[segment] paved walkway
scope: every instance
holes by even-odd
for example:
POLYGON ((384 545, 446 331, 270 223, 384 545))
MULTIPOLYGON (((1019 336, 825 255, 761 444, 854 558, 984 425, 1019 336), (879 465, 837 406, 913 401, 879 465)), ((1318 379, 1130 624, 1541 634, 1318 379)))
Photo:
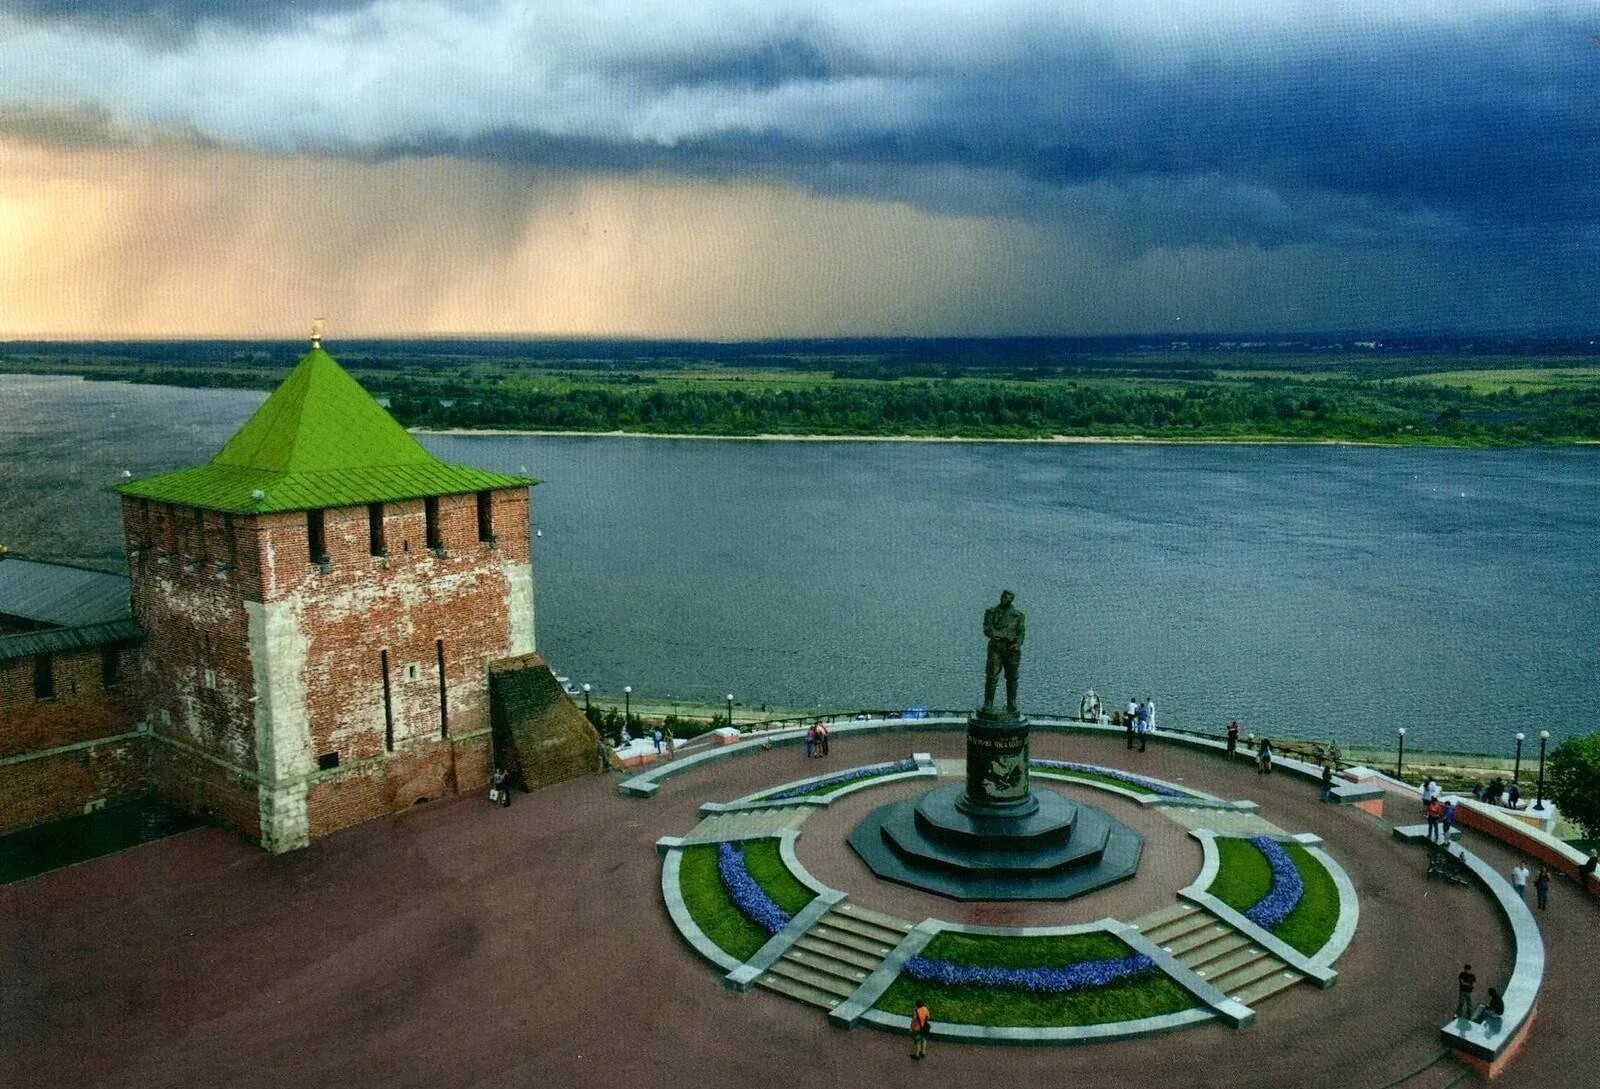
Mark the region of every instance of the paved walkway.
MULTIPOLYGON (((655 839, 694 827, 700 801, 729 799, 819 770, 793 748, 752 754, 669 781, 654 800, 619 798, 613 777, 594 776, 521 796, 505 811, 471 795, 343 832, 294 855, 271 859, 221 831, 203 830, 0 889, 0 1069, 15 1086, 231 1087, 316 1085, 405 1087, 649 1085, 658 1087, 967 1085, 1091 1080, 1094 1084, 1378 1089, 1419 1070, 1395 1089, 1441 1089, 1461 1070, 1439 1062, 1438 1028, 1454 1003, 1454 973, 1469 959, 1485 984, 1508 970, 1506 943, 1487 899, 1475 890, 1426 883, 1420 850, 1394 841, 1379 823, 1350 808, 1318 805, 1314 785, 1157 743, 1146 754, 1126 753, 1121 739, 1035 737, 1036 755, 1110 765, 1261 803, 1263 818, 1282 828, 1320 833, 1362 893, 1362 926, 1330 991, 1294 985, 1260 1008, 1256 1025, 1240 1032, 1219 1024, 1145 1040, 1072 1048, 1002 1048, 936 1043, 926 1063, 908 1062, 903 1039, 833 1028, 814 1010, 761 989, 735 996, 678 938, 661 905, 655 839)), ((1562 879, 1541 922, 1552 955, 1532 1039, 1498 1084, 1566 1086, 1590 1069, 1594 1009, 1600 1008, 1600 912, 1562 879)), ((1111 914, 1131 919, 1166 906, 1199 868, 1198 846, 1169 818, 1101 793, 1063 788, 1154 834, 1138 878, 1049 911, 1060 922, 1111 914)), ((887 735, 834 746, 831 768, 928 752, 950 760, 960 756, 960 734, 887 735)), ((925 783, 861 791, 810 818, 801 837, 802 859, 826 880, 852 863, 847 845, 807 846, 822 825, 925 783)), ((896 909, 898 888, 875 883, 863 867, 851 900, 906 920, 937 912, 896 909)), ((937 900, 945 919, 1006 923, 1006 909, 973 919, 937 900)), ((1471 847, 1508 869, 1510 856, 1475 841, 1471 847)))

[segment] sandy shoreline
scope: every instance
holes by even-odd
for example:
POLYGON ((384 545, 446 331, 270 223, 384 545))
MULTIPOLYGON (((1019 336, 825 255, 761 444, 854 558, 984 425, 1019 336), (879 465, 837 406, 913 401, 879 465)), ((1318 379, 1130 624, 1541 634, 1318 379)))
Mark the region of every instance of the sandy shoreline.
POLYGON ((1017 444, 1028 445, 1083 444, 1353 446, 1395 448, 1436 444, 1397 443, 1360 440, 1277 438, 1165 438, 1134 436, 1072 436, 1060 435, 1030 438, 923 436, 909 435, 803 435, 766 433, 754 435, 711 435, 687 433, 649 433, 614 430, 599 432, 583 431, 457 428, 435 429, 412 427, 410 433, 452 436, 505 436, 627 438, 752 442, 915 443, 1017 444))

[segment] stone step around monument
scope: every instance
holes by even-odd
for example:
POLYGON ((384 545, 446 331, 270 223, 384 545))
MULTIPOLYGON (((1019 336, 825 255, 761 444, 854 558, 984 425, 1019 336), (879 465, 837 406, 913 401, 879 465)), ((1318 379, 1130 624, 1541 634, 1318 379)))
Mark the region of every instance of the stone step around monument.
POLYGON ((684 838, 685 844, 702 843, 774 835, 799 826, 810 813, 805 807, 785 807, 773 809, 741 810, 713 814, 702 819, 684 838))
POLYGON ((867 937, 855 932, 830 926, 826 917, 809 930, 806 936, 829 942, 876 958, 881 961, 899 943, 899 939, 889 940, 873 937, 867 937))
POLYGON ((828 975, 844 982, 850 983, 857 987, 864 981, 869 974, 869 970, 811 949, 792 946, 783 956, 782 960, 828 975))
POLYGON ((764 974, 756 980, 757 985, 806 1003, 830 1011, 843 1001, 842 997, 798 981, 769 972, 764 974))
POLYGON ((1231 997, 1247 1006, 1255 1006, 1266 999, 1295 985, 1305 978, 1298 973, 1287 968, 1277 973, 1266 977, 1247 987, 1231 997))
POLYGON ((1197 905, 1184 901, 1180 901, 1134 920, 1131 924, 1147 936, 1151 936, 1154 931, 1168 923, 1199 913, 1201 909, 1197 905))
POLYGON ((1155 943, 1164 946, 1215 923, 1215 919, 1208 913, 1199 910, 1145 931, 1145 935, 1155 943))
POLYGON ((1211 920, 1209 924, 1193 930, 1175 939, 1162 943, 1162 948, 1176 957, 1181 957, 1192 950, 1199 950, 1214 942, 1226 938, 1235 932, 1231 928, 1215 920, 1211 920))
POLYGON ((887 929, 907 933, 914 927, 912 923, 853 903, 848 900, 838 905, 833 911, 861 921, 871 923, 887 929))
POLYGON ((1282 963, 1273 958, 1262 958, 1222 974, 1212 976, 1208 981, 1219 989, 1232 996, 1260 980, 1286 970, 1282 963))
POLYGON ((816 934, 818 927, 826 927, 845 932, 892 949, 904 938, 904 932, 873 922, 855 917, 833 910, 826 914, 811 931, 816 934))
POLYGON ((1241 935, 1234 935, 1237 941, 1232 940, 1195 950, 1191 955, 1180 958, 1181 962, 1208 981, 1242 967, 1269 957, 1265 950, 1251 943, 1241 935))
POLYGON ((869 972, 875 969, 882 961, 881 957, 835 942, 808 933, 795 941, 794 947, 827 957, 846 965, 869 972))
POLYGON ((793 981, 806 984, 814 988, 834 995, 841 999, 848 997, 858 988, 859 982, 837 976, 796 962, 785 957, 774 963, 767 974, 780 976, 793 981))

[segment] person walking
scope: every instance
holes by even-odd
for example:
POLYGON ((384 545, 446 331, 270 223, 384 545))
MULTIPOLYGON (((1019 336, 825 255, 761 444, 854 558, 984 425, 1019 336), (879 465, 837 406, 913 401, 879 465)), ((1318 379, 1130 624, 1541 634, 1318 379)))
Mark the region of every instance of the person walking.
POLYGON ((914 1046, 909 1057, 919 1060, 925 1058, 927 1037, 931 1023, 930 1011, 922 998, 916 998, 909 1025, 910 1035, 914 1046))
POLYGON ((1539 872, 1534 881, 1536 893, 1537 906, 1539 910, 1546 910, 1548 906, 1548 899, 1551 882, 1550 874, 1547 866, 1541 865, 1539 872))
POLYGON ((1511 876, 1513 887, 1519 899, 1526 903, 1526 894, 1530 871, 1524 861, 1519 860, 1511 870, 1511 876))
POLYGON ((603 738, 597 741, 595 748, 595 754, 598 764, 598 771, 603 774, 609 770, 609 763, 607 759, 607 748, 603 738))
POLYGON ((1263 737, 1258 747, 1257 756, 1258 774, 1265 775, 1271 774, 1273 753, 1269 738, 1263 737))
POLYGON ((667 756, 669 760, 675 758, 676 742, 675 735, 669 726, 664 731, 664 737, 667 756))
POLYGON ((1321 795, 1321 801, 1328 802, 1331 798, 1334 777, 1331 762, 1323 761, 1321 779, 1322 784, 1321 795))
POLYGON ((508 807, 511 803, 510 772, 503 768, 497 768, 494 773, 492 781, 496 794, 496 799, 501 807, 508 807))
POLYGON ((1233 720, 1227 728, 1226 737, 1226 755, 1231 761, 1236 755, 1240 729, 1238 720, 1233 720))
POLYGON ((1474 1012, 1473 995, 1476 979, 1475 975, 1472 971, 1470 964, 1465 964, 1462 970, 1458 975, 1458 1001, 1456 1009, 1456 1019, 1463 1020, 1470 1020, 1474 1012))
POLYGON ((661 728, 658 726, 653 729, 651 735, 657 757, 662 756, 663 750, 664 735, 661 728))

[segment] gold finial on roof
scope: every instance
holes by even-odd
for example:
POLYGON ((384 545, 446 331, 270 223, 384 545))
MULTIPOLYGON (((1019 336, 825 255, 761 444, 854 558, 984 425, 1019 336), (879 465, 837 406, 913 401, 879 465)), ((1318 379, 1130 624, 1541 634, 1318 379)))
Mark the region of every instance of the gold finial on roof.
POLYGON ((325 325, 325 319, 321 317, 317 317, 312 321, 311 340, 311 347, 314 349, 320 349, 322 345, 323 330, 325 325))

